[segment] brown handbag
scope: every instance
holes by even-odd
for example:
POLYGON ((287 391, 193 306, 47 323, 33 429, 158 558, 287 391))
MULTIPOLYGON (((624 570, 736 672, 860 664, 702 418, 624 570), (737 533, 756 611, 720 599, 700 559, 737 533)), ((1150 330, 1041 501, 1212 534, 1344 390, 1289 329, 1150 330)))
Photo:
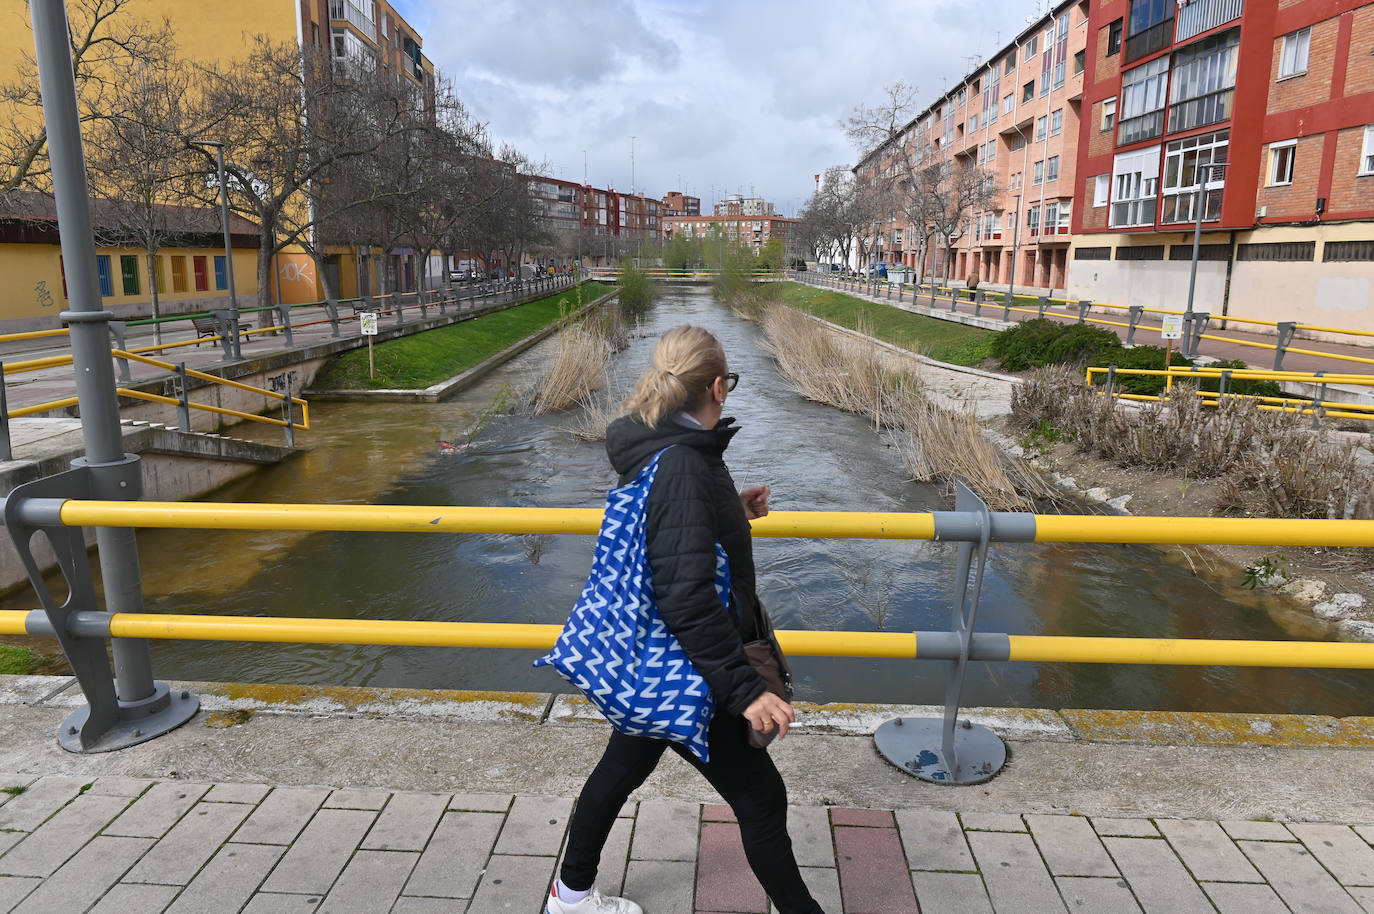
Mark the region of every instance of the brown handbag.
MULTIPOLYGON (((790 667, 774 633, 771 621, 765 609, 759 604, 760 631, 764 637, 744 643, 744 649, 749 663, 764 681, 767 690, 790 703, 793 697, 793 682, 790 667)), ((760 749, 765 748, 774 740, 779 730, 775 727, 768 732, 758 731, 746 720, 748 744, 753 748, 760 749)))

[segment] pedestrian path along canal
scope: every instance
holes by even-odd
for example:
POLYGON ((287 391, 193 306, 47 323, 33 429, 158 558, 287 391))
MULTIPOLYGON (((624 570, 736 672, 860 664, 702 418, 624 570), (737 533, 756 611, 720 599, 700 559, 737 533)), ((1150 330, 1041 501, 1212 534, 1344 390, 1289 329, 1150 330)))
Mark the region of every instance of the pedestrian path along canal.
MULTIPOLYGON (((306 533, 263 531, 144 531, 139 534, 148 611, 412 620, 562 623, 589 569, 593 539, 582 536, 306 533)), ((501 394, 530 385, 551 350, 546 342, 455 400, 438 404, 316 404, 305 455, 232 486, 214 500, 444 505, 598 507, 614 480, 601 443, 580 441, 568 432, 576 415, 497 414, 465 450, 448 450, 501 394)), ((761 329, 739 319, 702 290, 670 287, 644 320, 641 334, 616 360, 617 385, 626 389, 646 366, 658 332, 685 321, 705 325, 719 334, 740 381, 725 410, 743 426, 726 456, 738 484, 770 484, 775 510, 926 511, 946 509, 937 488, 907 480, 898 452, 864 420, 804 400, 788 388, 760 347, 761 329)), ((1235 572, 1200 577, 1180 551, 1130 546, 1028 544, 993 547, 978 629, 1023 634, 1282 639, 1325 637, 1271 595, 1244 590, 1235 572)), ((1022 663, 973 665, 964 697, 967 705, 1366 714, 1371 673, 1022 663)), ((956 546, 929 542, 759 539, 755 542, 762 596, 780 628, 911 631, 948 628, 956 546)), ((179 679, 495 690, 562 690, 565 684, 547 669, 533 670, 529 651, 154 642, 156 675, 179 679)), ((800 698, 815 701, 940 703, 942 664, 797 657, 800 698)))

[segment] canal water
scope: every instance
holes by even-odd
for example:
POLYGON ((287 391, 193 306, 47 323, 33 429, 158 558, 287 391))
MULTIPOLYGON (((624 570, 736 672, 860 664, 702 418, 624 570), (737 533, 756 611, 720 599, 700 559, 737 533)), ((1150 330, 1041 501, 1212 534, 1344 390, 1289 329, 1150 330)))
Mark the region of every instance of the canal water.
MULTIPOLYGON (((580 536, 144 531, 139 536, 149 611, 412 620, 558 623, 564 620, 589 571, 593 539, 580 536)), ((579 441, 567 432, 576 416, 505 414, 493 418, 465 451, 446 451, 437 442, 458 440, 499 397, 529 385, 549 351, 546 343, 454 401, 429 405, 314 404, 308 453, 217 493, 217 501, 598 507, 614 480, 601 443, 579 441)), ((804 400, 789 389, 760 348, 760 329, 735 317, 702 289, 671 287, 644 320, 641 333, 617 359, 613 388, 626 389, 647 365, 656 334, 683 321, 706 325, 719 335, 741 380, 726 409, 743 427, 726 456, 739 485, 770 484, 775 510, 925 511, 948 507, 935 487, 907 481, 898 452, 863 420, 804 400)), ((1285 639, 1327 636, 1271 595, 1244 590, 1234 576, 1199 576, 1180 552, 1128 546, 1028 544, 993 547, 978 629, 1029 634, 1285 639)), ((1365 714, 1372 677, 1363 673, 1107 665, 973 664, 964 703, 985 706, 1072 707, 1365 714)), ((948 628, 956 546, 928 542, 759 539, 756 543, 761 594, 780 628, 907 631, 948 628)), ((550 669, 531 669, 534 652, 463 649, 154 642, 155 671, 168 678, 463 689, 566 690, 550 669)), ((942 664, 796 657, 800 698, 816 701, 942 702, 942 664)))

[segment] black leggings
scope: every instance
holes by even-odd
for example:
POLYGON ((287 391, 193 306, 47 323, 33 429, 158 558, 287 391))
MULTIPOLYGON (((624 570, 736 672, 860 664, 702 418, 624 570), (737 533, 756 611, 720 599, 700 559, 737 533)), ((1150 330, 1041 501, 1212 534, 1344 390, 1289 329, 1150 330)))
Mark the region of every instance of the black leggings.
POLYGON ((679 744, 613 732, 602 758, 586 782, 575 808, 560 878, 567 887, 580 892, 593 886, 601 852, 616 818, 631 792, 638 788, 652 772, 668 746, 699 770, 732 808, 738 820, 746 856, 757 878, 781 914, 824 914, 802 880, 787 831, 787 800, 784 782, 766 751, 749 748, 742 719, 722 711, 714 717, 709 731, 710 763, 702 764, 679 744))

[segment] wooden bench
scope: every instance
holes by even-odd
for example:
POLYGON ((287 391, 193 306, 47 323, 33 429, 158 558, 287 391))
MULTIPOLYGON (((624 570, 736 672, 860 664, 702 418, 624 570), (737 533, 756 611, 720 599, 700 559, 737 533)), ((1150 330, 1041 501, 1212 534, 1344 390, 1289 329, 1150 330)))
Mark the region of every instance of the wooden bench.
MULTIPOLYGON (((210 337, 213 345, 218 345, 221 330, 219 322, 216 318, 209 316, 205 317, 192 317, 192 323, 197 335, 197 349, 202 338, 210 337)), ((252 328, 252 323, 248 321, 239 321, 238 328, 240 332, 252 328)))

